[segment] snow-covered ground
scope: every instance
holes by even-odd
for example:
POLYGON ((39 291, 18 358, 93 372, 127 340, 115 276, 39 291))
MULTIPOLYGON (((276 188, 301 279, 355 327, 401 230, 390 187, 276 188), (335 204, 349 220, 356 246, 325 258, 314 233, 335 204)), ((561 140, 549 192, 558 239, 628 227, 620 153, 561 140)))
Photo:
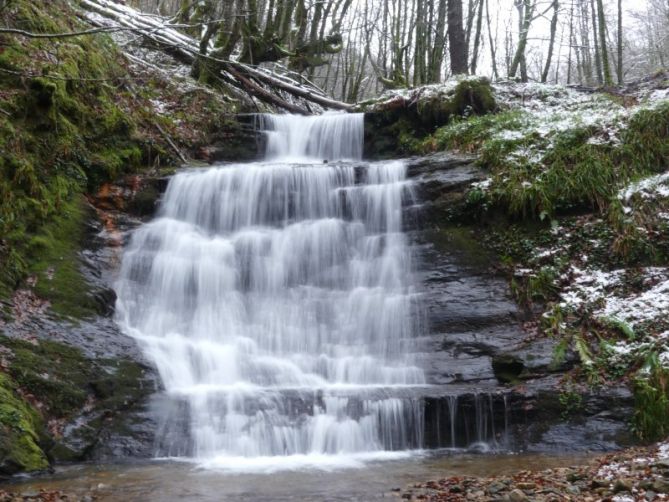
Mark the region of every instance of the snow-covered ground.
MULTIPOLYGON (((562 86, 531 83, 502 82, 493 85, 498 106, 503 110, 519 112, 512 130, 503 126, 492 129, 490 141, 501 141, 507 143, 505 150, 506 160, 511 163, 541 167, 545 157, 555 146, 554 142, 563 132, 590 129, 589 144, 608 145, 620 145, 620 132, 626 128, 629 121, 635 114, 642 110, 652 109, 669 100, 669 89, 639 89, 634 96, 627 99, 598 92, 583 91, 562 86)), ((494 188, 494 183, 475 187, 484 190, 494 188)), ((526 182, 526 188, 530 188, 532 184, 531 180, 526 182)), ((464 122, 461 127, 466 128, 464 122)))

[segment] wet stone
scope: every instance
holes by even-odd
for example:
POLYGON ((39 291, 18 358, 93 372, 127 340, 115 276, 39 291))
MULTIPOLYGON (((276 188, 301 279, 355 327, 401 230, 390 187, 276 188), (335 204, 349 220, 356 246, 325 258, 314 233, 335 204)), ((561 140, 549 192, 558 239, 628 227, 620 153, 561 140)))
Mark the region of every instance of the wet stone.
POLYGON ((530 500, 526 494, 522 491, 519 489, 514 489, 509 493, 508 498, 510 502, 524 502, 530 500))
POLYGON ((614 484, 614 485, 613 489, 614 493, 626 492, 630 492, 632 489, 633 485, 631 480, 627 479, 618 479, 614 484))
POLYGON ((566 488, 566 492, 573 495, 577 495, 581 493, 581 491, 579 487, 574 485, 568 485, 566 488))
POLYGON ((501 483, 497 482, 493 482, 488 486, 487 490, 489 494, 494 495, 506 489, 506 486, 501 483))
POLYGON ((669 493, 669 481, 665 479, 658 479, 653 482, 652 489, 657 492, 665 494, 669 493))

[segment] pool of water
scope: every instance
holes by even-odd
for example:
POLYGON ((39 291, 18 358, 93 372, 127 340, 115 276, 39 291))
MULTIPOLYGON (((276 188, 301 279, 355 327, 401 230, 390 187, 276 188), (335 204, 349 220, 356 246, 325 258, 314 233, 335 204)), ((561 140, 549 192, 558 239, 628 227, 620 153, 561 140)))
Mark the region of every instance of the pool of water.
POLYGON ((139 465, 76 465, 59 467, 54 474, 47 477, 16 479, 12 483, 0 484, 0 489, 16 492, 35 492, 41 489, 66 491, 80 496, 90 494, 103 501, 169 501, 176 500, 203 501, 251 501, 255 502, 298 501, 369 501, 397 499, 397 490, 419 482, 456 475, 486 476, 508 474, 525 469, 542 469, 587 463, 586 455, 549 455, 525 454, 511 455, 451 454, 447 452, 410 454, 401 458, 378 460, 353 459, 349 462, 314 462, 309 468, 307 463, 296 462, 292 467, 284 464, 282 470, 255 468, 256 472, 246 472, 241 467, 237 470, 206 469, 188 463, 168 461, 156 461, 139 465))

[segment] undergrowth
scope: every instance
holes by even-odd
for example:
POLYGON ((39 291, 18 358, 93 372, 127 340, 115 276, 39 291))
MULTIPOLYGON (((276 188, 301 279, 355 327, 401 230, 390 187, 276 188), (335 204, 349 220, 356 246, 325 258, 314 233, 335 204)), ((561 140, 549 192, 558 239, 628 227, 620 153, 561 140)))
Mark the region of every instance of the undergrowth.
POLYGON ((669 163, 669 103, 662 103, 655 107, 636 111, 619 131, 619 142, 607 142, 598 140, 603 131, 592 125, 580 125, 576 120, 573 127, 540 134, 532 124, 531 113, 521 110, 509 110, 499 113, 457 120, 439 129, 422 143, 422 151, 449 150, 479 153, 478 163, 490 171, 492 180, 488 188, 472 198, 492 210, 503 211, 515 218, 545 218, 571 211, 606 211, 620 188, 632 180, 641 176, 663 171, 669 163))

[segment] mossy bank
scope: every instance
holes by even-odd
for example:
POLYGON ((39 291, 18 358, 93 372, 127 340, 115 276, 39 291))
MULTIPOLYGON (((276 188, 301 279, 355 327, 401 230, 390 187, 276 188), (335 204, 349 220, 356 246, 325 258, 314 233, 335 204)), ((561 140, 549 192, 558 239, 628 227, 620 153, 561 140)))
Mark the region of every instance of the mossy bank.
MULTIPOLYGON (((0 35, 0 297, 0 475, 47 469, 56 460, 87 460, 106 434, 116 434, 115 427, 125 427, 119 417, 145 400, 155 386, 150 369, 139 358, 103 350, 115 329, 109 320, 101 321, 113 305, 113 293, 90 280, 100 273, 82 258, 82 247, 96 224, 97 214, 92 204, 101 186, 134 175, 158 175, 179 165, 182 153, 197 156, 202 145, 210 144, 212 135, 230 133, 230 116, 239 106, 225 96, 200 86, 180 86, 160 72, 133 65, 112 38, 105 33, 57 38, 39 38, 7 33, 0 35), (100 350, 81 350, 76 339, 92 341, 100 350)), ((36 34, 70 33, 91 28, 79 18, 77 3, 66 0, 7 0, 0 3, 0 22, 3 26, 36 34)), ((142 203, 142 214, 149 214, 159 193, 153 189, 150 202, 137 199, 129 205, 142 203)))

